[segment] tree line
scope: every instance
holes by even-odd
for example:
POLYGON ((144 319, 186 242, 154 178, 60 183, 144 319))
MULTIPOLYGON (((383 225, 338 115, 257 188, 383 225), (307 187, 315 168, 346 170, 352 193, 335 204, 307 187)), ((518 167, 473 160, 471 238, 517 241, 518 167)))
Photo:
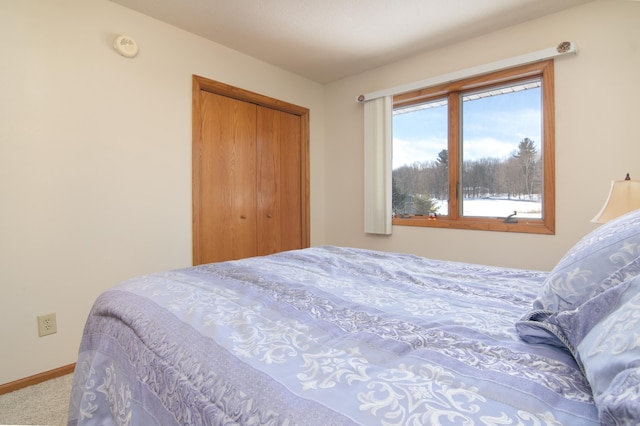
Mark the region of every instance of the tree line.
MULTIPOLYGON (((539 199, 542 188, 542 162, 535 143, 528 137, 519 142, 518 149, 507 158, 486 158, 462 161, 462 180, 460 189, 464 198, 480 198, 503 197, 510 199, 525 199, 530 200, 539 199)), ((394 169, 392 173, 393 207, 394 213, 404 213, 407 201, 413 202, 413 213, 426 215, 435 212, 434 200, 447 200, 449 191, 449 159, 448 150, 442 150, 434 161, 417 162, 394 169)))

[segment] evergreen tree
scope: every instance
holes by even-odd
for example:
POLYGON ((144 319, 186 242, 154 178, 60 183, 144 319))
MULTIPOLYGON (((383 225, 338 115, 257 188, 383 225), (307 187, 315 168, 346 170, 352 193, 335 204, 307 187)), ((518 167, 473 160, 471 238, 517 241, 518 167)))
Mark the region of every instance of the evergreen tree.
POLYGON ((406 194, 400 191, 397 186, 396 179, 392 177, 392 211, 397 214, 404 212, 405 206, 406 194))
POLYGON ((433 201, 427 197, 418 195, 413 197, 415 214, 427 216, 430 213, 437 213, 433 201))
POLYGON ((436 198, 441 200, 448 199, 449 178, 448 173, 449 158, 448 154, 448 150, 444 149, 439 152, 439 153, 437 158, 435 162, 435 177, 436 181, 434 187, 434 194, 436 198))

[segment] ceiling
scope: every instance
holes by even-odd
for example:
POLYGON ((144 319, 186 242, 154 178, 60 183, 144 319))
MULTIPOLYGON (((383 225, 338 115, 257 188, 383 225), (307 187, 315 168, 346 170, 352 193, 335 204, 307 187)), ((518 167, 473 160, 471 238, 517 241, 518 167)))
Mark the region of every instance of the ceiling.
POLYGON ((592 0, 265 0, 110 0, 116 3, 320 83, 327 83, 399 60, 417 53, 438 48, 581 4, 592 0))

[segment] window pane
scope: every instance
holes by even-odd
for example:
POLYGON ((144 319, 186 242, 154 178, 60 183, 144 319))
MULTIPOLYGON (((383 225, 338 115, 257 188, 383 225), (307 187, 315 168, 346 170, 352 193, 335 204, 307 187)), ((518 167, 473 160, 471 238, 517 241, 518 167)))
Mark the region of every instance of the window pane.
POLYGON ((461 151, 462 155, 461 216, 503 218, 517 212, 516 218, 542 218, 542 126, 541 83, 538 79, 530 82, 511 85, 478 92, 467 92, 462 95, 462 132, 461 151))
POLYGON ((395 215, 411 214, 428 216, 429 214, 448 215, 449 182, 448 175, 448 117, 447 98, 395 109, 393 117, 393 211, 395 215))

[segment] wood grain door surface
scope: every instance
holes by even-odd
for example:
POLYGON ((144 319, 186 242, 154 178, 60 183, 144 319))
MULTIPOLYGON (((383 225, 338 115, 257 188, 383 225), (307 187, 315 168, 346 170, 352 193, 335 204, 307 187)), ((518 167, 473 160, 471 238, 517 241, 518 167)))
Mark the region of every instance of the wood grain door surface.
POLYGON ((300 137, 300 117, 292 114, 263 107, 258 107, 257 125, 258 129, 257 136, 258 187, 257 194, 257 255, 263 255, 302 247, 301 216, 300 137))
POLYGON ((194 75, 193 113, 193 265, 262 255, 309 246, 308 119, 307 109, 198 77, 194 75))
POLYGON ((200 245, 202 249, 202 256, 205 261, 227 260, 253 256, 257 255, 256 238, 256 180, 256 105, 216 94, 202 91, 201 95, 202 99, 202 121, 201 125, 202 137, 200 169, 201 173, 200 188, 200 245))

